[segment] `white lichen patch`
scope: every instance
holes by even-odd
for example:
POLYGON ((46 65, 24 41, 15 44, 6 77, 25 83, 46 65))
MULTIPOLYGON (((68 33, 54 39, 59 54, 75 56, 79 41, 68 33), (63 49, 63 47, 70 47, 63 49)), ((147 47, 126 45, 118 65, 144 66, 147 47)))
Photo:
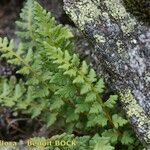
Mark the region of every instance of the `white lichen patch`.
POLYGON ((110 12, 113 17, 118 20, 120 20, 121 24, 121 28, 125 35, 126 34, 127 34, 133 31, 134 31, 134 27, 136 23, 135 20, 136 19, 130 18, 130 16, 123 5, 120 0, 106 0, 103 2, 107 5, 106 6, 110 12))

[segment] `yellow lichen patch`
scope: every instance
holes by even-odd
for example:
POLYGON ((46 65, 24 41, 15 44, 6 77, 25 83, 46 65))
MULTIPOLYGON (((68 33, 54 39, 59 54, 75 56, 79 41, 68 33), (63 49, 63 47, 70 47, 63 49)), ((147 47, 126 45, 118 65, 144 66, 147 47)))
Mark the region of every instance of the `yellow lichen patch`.
POLYGON ((105 0, 104 2, 111 13, 111 14, 115 19, 120 20, 121 24, 121 28, 125 35, 126 34, 127 34, 133 31, 134 31, 134 25, 136 24, 134 19, 129 17, 130 16, 123 5, 120 0, 105 0))

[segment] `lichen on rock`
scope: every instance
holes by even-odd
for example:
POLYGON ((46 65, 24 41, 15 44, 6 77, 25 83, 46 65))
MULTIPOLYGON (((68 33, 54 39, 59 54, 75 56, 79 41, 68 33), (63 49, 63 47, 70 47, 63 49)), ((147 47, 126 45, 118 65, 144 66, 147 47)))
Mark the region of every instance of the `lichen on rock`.
POLYGON ((141 130, 143 134, 143 142, 144 142, 148 143, 147 147, 150 148, 150 118, 146 115, 144 110, 140 106, 137 102, 132 94, 130 89, 126 89, 126 90, 121 92, 120 94, 121 100, 123 104, 124 108, 126 111, 126 113, 129 119, 133 126, 133 129, 136 130, 137 136, 139 136, 140 139, 141 130))
MULTIPOLYGON (((149 122, 146 127, 142 122, 143 115, 146 120, 144 121, 150 120, 150 82, 149 78, 150 70, 150 28, 148 24, 149 23, 145 24, 145 20, 138 20, 134 13, 130 12, 127 8, 125 0, 64 0, 64 7, 68 15, 69 15, 76 25, 93 44, 95 50, 91 56, 95 61, 97 72, 103 75, 107 79, 109 84, 109 79, 111 80, 110 85, 114 88, 119 91, 123 91, 129 89, 131 91, 134 103, 136 102, 135 108, 133 111, 138 109, 142 110, 139 114, 138 113, 139 117, 130 116, 130 120, 134 120, 135 120, 139 123, 135 125, 133 121, 131 123, 135 129, 137 135, 142 142, 144 141, 147 145, 150 145, 150 136, 148 136, 149 130, 149 122), (104 72, 100 72, 101 65, 104 69, 104 72)), ((131 113, 132 107, 129 110, 130 105, 129 105, 124 101, 123 103, 129 107, 125 109, 128 116, 130 111, 131 113)), ((133 2, 132 5, 138 13, 139 8, 137 8, 136 3, 133 2)), ((149 9, 149 5, 147 5, 147 10, 149 9)), ((146 21, 149 22, 149 20, 146 21)))

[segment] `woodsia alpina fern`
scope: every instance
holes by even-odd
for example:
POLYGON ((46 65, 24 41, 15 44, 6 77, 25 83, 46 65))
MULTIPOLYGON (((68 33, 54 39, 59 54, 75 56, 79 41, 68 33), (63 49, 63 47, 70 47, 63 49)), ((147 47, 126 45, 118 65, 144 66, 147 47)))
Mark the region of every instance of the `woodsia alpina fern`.
MULTIPOLYGON (((102 78, 98 78, 95 71, 85 61, 81 61, 77 53, 75 55, 75 47, 72 41, 73 35, 69 28, 58 24, 57 23, 50 13, 45 10, 34 0, 28 0, 20 15, 20 20, 16 22, 18 30, 16 33, 20 40, 19 44, 12 40, 4 39, 0 38, 0 52, 2 53, 1 57, 6 59, 11 64, 15 65, 19 69, 15 72, 22 75, 22 79, 18 80, 13 76, 9 78, 2 77, 0 81, 0 102, 2 106, 13 108, 15 110, 19 110, 30 115, 32 119, 37 117, 41 119, 46 123, 47 127, 52 127, 59 123, 66 133, 65 136, 72 137, 70 134, 74 133, 83 137, 74 137, 78 142, 76 147, 69 147, 71 148, 64 147, 59 149, 66 150, 73 150, 77 149, 82 150, 112 150, 118 147, 122 150, 142 149, 129 126, 128 121, 122 116, 124 116, 122 112, 118 112, 117 104, 118 96, 116 95, 110 95, 108 99, 104 98, 104 94, 106 93, 106 88, 102 78)), ((49 149, 53 149, 51 146, 49 149)))

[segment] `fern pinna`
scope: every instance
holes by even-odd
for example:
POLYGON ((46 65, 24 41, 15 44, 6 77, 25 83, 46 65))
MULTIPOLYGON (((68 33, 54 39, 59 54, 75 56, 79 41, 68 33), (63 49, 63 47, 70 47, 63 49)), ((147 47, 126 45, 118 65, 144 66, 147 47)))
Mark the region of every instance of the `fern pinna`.
MULTIPOLYGON (((57 24, 57 23, 50 13, 45 10, 34 0, 28 0, 20 15, 21 20, 16 22, 18 29, 16 33, 21 42, 18 44, 14 41, 0 38, 0 52, 2 53, 1 57, 7 59, 8 63, 16 65, 18 69, 15 73, 22 74, 23 78, 19 81, 13 76, 9 79, 1 78, 0 83, 0 102, 2 106, 11 107, 16 110, 20 110, 30 114, 32 118, 39 117, 46 123, 47 127, 54 126, 59 123, 64 128, 64 132, 70 133, 80 133, 81 135, 88 134, 91 139, 93 138, 96 140, 95 144, 88 145, 90 150, 98 150, 103 149, 108 150, 115 149, 118 145, 122 147, 121 149, 133 149, 136 147, 141 148, 138 143, 131 130, 126 119, 124 119, 122 113, 118 113, 116 110, 116 104, 118 97, 117 95, 110 95, 107 100, 103 98, 106 88, 102 78, 98 78, 95 71, 85 61, 81 61, 77 53, 75 55, 75 47, 72 40, 73 35, 69 28, 57 24)), ((79 145, 77 149, 87 149, 87 147, 81 147, 79 145)))

